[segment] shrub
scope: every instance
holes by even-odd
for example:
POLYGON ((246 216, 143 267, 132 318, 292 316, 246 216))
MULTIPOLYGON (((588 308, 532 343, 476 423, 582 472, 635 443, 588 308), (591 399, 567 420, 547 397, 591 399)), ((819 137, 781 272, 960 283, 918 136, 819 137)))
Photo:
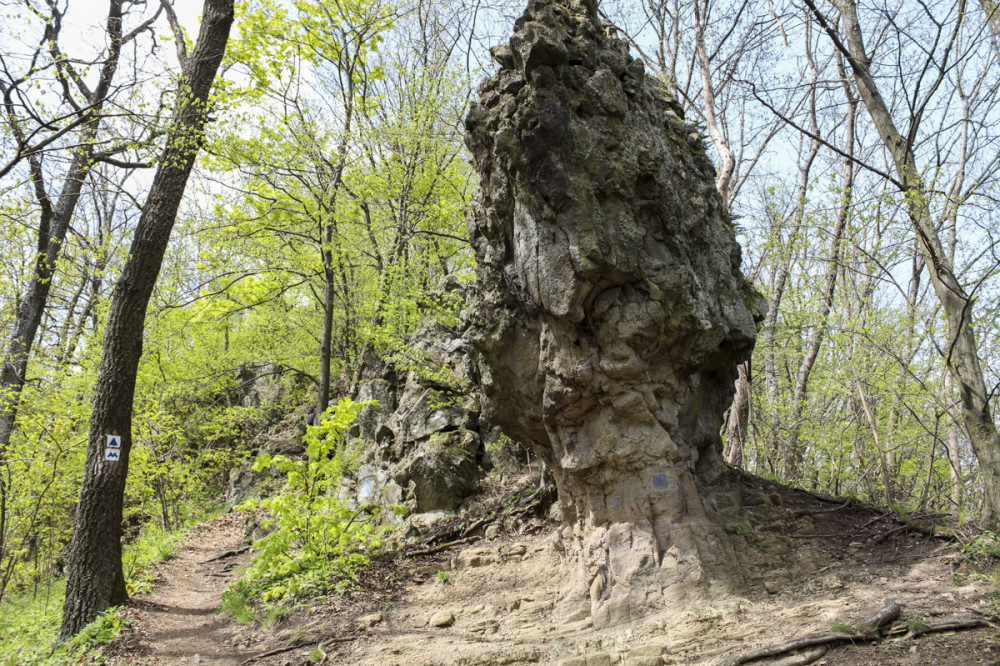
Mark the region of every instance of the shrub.
POLYGON ((253 544, 258 550, 244 575, 236 584, 241 595, 266 601, 283 601, 341 590, 356 579, 356 569, 369 563, 369 555, 382 547, 380 532, 372 520, 381 507, 371 504, 355 509, 334 495, 345 474, 356 466, 357 451, 352 451, 344 436, 362 409, 375 403, 345 399, 325 411, 318 426, 308 428, 303 440, 306 447, 306 460, 292 460, 280 455, 263 454, 255 460, 254 469, 259 472, 274 467, 286 475, 285 487, 278 494, 260 501, 252 500, 243 506, 252 508, 264 507, 270 516, 265 527, 273 525, 277 529, 253 544))

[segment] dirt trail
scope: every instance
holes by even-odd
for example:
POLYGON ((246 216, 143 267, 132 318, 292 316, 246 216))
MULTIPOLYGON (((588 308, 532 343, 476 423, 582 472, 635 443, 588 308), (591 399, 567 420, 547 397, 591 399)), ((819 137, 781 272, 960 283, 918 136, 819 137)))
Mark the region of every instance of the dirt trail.
POLYGON ((242 515, 230 514, 196 526, 191 532, 187 540, 174 557, 158 566, 159 580, 151 594, 133 598, 127 612, 137 623, 113 648, 108 664, 140 664, 148 666, 173 666, 179 664, 197 664, 211 666, 237 666, 255 653, 243 651, 233 645, 234 629, 231 622, 216 611, 223 589, 249 557, 247 552, 220 557, 243 547, 242 515))
MULTIPOLYGON (((135 599, 128 612, 138 622, 118 639, 108 666, 198 664, 236 666, 260 654, 259 666, 301 666, 320 663, 350 666, 509 666, 521 663, 567 666, 671 664, 714 666, 745 651, 856 625, 892 600, 902 606, 903 618, 890 636, 878 643, 840 643, 812 656, 825 666, 966 666, 970 664, 1000 666, 1000 648, 990 576, 976 567, 949 541, 901 531, 892 513, 826 500, 756 479, 742 490, 747 503, 729 518, 746 580, 743 589, 644 616, 626 624, 599 630, 569 605, 570 572, 558 546, 556 524, 537 518, 504 522, 502 534, 425 557, 395 558, 363 571, 358 588, 342 596, 315 599, 269 627, 238 626, 214 612, 223 589, 250 553, 207 561, 242 544, 242 515, 229 515, 196 527, 179 555, 160 567, 161 581, 152 595, 135 599), (907 632, 918 627, 989 619, 993 626, 910 637, 907 632)), ((800 653, 794 663, 807 663, 800 653)))

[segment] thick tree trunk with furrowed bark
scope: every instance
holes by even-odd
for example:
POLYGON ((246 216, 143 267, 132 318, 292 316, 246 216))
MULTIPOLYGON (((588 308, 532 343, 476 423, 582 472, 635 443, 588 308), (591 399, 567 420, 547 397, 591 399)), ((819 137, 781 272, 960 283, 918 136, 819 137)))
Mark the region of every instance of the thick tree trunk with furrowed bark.
POLYGON ((122 505, 132 439, 131 430, 132 404, 142 342, 146 309, 156 281, 186 184, 202 141, 210 107, 209 94, 224 53, 234 15, 234 0, 206 0, 199 37, 193 52, 183 65, 174 120, 131 246, 128 259, 112 295, 93 403, 87 458, 70 549, 67 588, 60 634, 64 638, 72 637, 108 607, 122 603, 127 598, 121 560, 121 529, 122 505), (120 460, 105 460, 106 435, 121 437, 120 460))

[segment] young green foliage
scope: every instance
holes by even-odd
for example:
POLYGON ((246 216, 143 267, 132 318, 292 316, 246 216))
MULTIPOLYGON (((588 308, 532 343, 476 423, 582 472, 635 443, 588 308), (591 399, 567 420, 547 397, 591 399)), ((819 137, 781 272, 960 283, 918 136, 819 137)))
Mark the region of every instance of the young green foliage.
POLYGON ((259 472, 272 468, 279 470, 287 479, 282 492, 260 501, 253 500, 244 505, 250 508, 263 507, 269 515, 267 526, 274 526, 275 530, 254 544, 258 551, 243 577, 235 585, 230 597, 250 596, 265 601, 283 601, 340 590, 354 580, 357 569, 369 563, 369 555, 381 548, 380 531, 373 522, 381 507, 369 504, 354 509, 335 494, 345 474, 354 467, 357 455, 344 436, 362 409, 375 403, 371 401, 356 402, 346 399, 326 409, 318 426, 308 427, 302 443, 306 446, 306 459, 294 460, 281 455, 262 454, 254 463, 254 469, 259 472))

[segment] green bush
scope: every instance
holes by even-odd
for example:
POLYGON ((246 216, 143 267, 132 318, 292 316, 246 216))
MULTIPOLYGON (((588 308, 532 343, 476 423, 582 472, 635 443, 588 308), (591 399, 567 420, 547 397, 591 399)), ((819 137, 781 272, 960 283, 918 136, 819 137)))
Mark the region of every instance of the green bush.
POLYGON ((62 666, 72 664, 76 666, 89 666, 102 663, 103 658, 95 653, 97 648, 115 638, 129 622, 122 615, 122 609, 118 607, 107 610, 69 641, 57 644, 57 634, 60 624, 64 586, 62 582, 51 590, 49 598, 28 596, 11 600, 0 628, 0 666, 22 666, 28 664, 40 666, 62 666))
POLYGON ((258 550, 244 575, 235 583, 231 594, 235 603, 240 596, 270 602, 284 602, 341 590, 356 579, 356 570, 369 562, 369 555, 381 548, 380 530, 372 521, 382 507, 372 504, 355 509, 334 496, 345 474, 356 466, 357 452, 350 449, 344 435, 362 409, 375 403, 345 399, 325 411, 318 426, 308 428, 303 440, 306 447, 306 460, 292 460, 280 455, 263 454, 256 459, 253 467, 258 472, 275 467, 286 476, 285 486, 280 493, 263 500, 252 500, 243 507, 267 509, 268 517, 265 527, 274 526, 275 530, 253 544, 258 550))

